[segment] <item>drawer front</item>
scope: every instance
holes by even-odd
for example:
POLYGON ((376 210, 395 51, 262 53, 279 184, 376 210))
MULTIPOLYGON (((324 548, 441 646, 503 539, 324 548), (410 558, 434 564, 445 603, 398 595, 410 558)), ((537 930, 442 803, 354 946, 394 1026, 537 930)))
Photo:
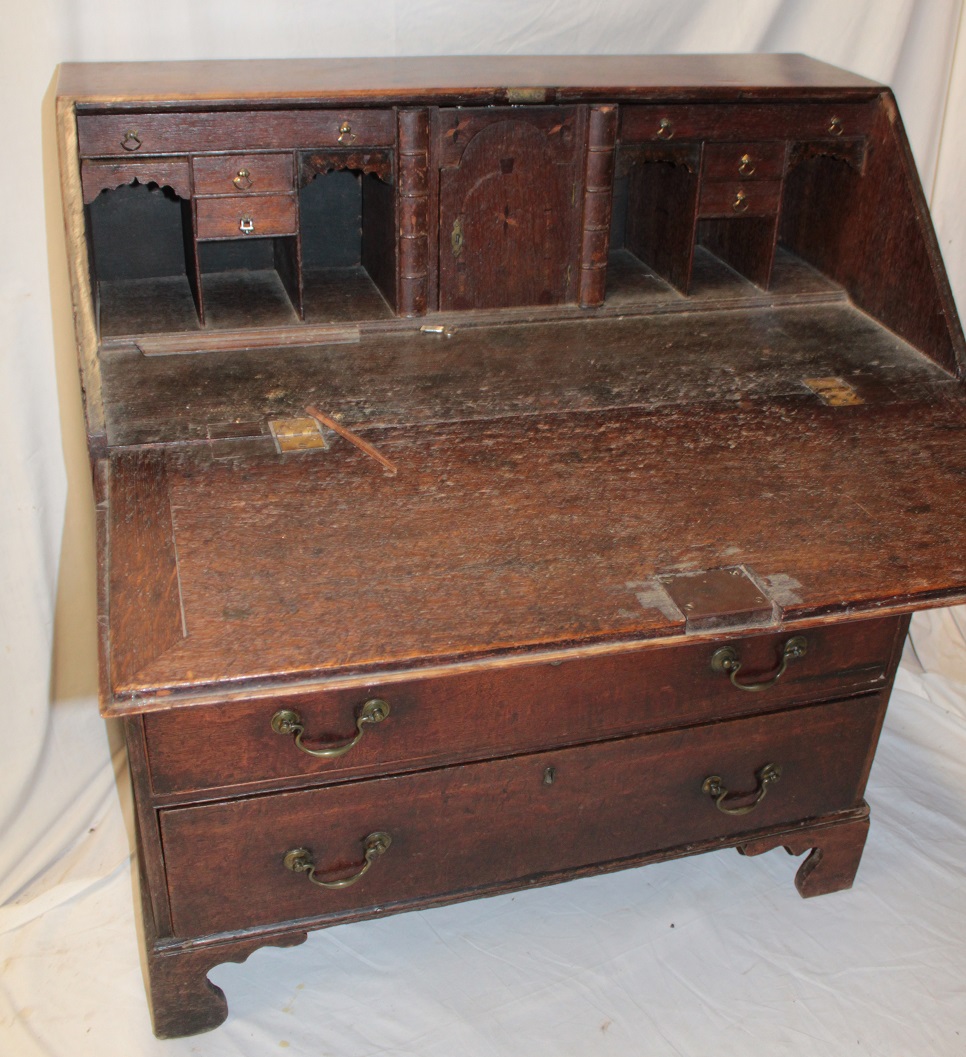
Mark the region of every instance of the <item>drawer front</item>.
POLYGON ((301 919, 334 919, 375 909, 476 894, 527 878, 564 879, 566 872, 811 818, 854 807, 860 801, 886 701, 884 693, 843 702, 550 752, 311 790, 164 810, 160 816, 174 934, 185 937, 301 919), (366 837, 376 833, 388 833, 392 844, 350 888, 328 889, 285 867, 286 854, 304 849, 314 863, 318 879, 329 883, 351 877, 362 869, 366 837), (725 814, 705 786, 716 775, 722 804, 730 809, 750 805, 760 791, 760 776, 769 764, 780 769, 780 778, 748 814, 725 814))
POLYGON ((622 108, 620 141, 626 144, 660 141, 698 140, 717 141, 755 141, 781 139, 807 141, 868 135, 874 116, 874 103, 848 103, 824 102, 792 105, 769 104, 693 105, 630 105, 622 108))
POLYGON ((82 157, 125 156, 136 154, 197 153, 348 146, 391 146, 395 139, 395 119, 393 110, 333 110, 280 111, 79 115, 77 119, 79 152, 82 157))
POLYGON ((259 194, 274 192, 291 192, 294 187, 294 164, 292 154, 258 154, 254 155, 224 155, 193 157, 192 164, 195 195, 236 195, 240 193, 259 194))
MULTIPOLYGON (((392 683, 190 707, 143 717, 153 791, 162 797, 311 776, 314 781, 329 781, 539 749, 759 712, 888 686, 905 623, 896 617, 808 629, 806 655, 789 663, 786 673, 768 690, 753 693, 735 688, 726 672, 712 670, 713 642, 406 680, 392 683), (292 735, 273 732, 273 716, 284 709, 297 713, 305 729, 304 744, 315 749, 346 744, 357 732, 356 721, 366 700, 379 698, 390 704, 390 714, 380 723, 363 724, 364 735, 354 747, 338 757, 315 758, 299 750, 292 735)), ((741 663, 738 682, 760 680, 774 673, 789 633, 753 635, 733 641, 741 663)))
POLYGON ((297 199, 291 195, 246 196, 240 195, 220 198, 197 198, 196 232, 198 240, 207 240, 296 234, 298 226, 297 199))
POLYGON ((780 180, 784 173, 785 142, 764 142, 754 143, 740 142, 736 143, 709 143, 704 147, 702 173, 705 180, 747 181, 780 180))
POLYGON ((726 181, 722 182, 703 182, 700 190, 698 212, 699 217, 764 216, 776 216, 779 210, 781 198, 781 181, 726 181))

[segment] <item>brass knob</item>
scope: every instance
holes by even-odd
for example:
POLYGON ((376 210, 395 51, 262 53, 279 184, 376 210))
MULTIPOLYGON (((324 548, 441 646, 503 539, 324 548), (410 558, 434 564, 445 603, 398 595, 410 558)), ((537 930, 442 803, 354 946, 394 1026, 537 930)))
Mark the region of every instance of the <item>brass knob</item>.
POLYGON ((128 151, 137 151, 142 145, 142 141, 140 138, 137 130, 131 129, 126 132, 120 142, 121 147, 128 151))
POLYGON ((740 159, 738 167, 739 174, 743 176, 750 176, 754 174, 756 168, 749 154, 744 154, 740 159))
POLYGON ((740 189, 737 193, 732 207, 734 212, 738 213, 742 213, 746 212, 750 204, 744 191, 740 189))
POLYGON ((674 134, 674 130, 672 122, 667 118, 662 118, 659 123, 659 126, 656 134, 660 138, 668 140, 672 138, 674 134))
POLYGON ((249 170, 242 167, 232 181, 235 187, 241 190, 246 190, 251 187, 253 182, 249 170))
POLYGON ((338 142, 345 145, 353 142, 357 137, 352 131, 351 124, 347 121, 343 121, 339 128, 339 133, 338 142))
POLYGON ((828 132, 834 135, 839 136, 843 135, 844 127, 840 118, 834 115, 830 120, 828 128, 828 132))

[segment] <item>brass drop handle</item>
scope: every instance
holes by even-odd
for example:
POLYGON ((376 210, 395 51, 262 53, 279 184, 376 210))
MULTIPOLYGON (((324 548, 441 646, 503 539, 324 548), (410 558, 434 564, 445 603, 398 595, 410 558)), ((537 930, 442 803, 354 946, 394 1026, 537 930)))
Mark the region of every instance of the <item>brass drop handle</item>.
POLYGON ((743 176, 752 176, 756 170, 755 166, 750 155, 746 153, 742 155, 739 161, 738 170, 739 174, 743 176))
POLYGON ((339 128, 338 142, 344 145, 352 143, 357 137, 352 131, 351 124, 347 121, 343 121, 339 128))
POLYGON ((142 145, 142 141, 140 138, 137 130, 132 129, 126 131, 120 143, 123 149, 130 151, 137 151, 142 145))
POLYGON ((358 882, 370 869, 374 861, 388 850, 391 844, 391 836, 388 832, 378 831, 370 834, 363 840, 364 856, 364 863, 358 871, 348 877, 330 881, 325 881, 316 876, 316 868, 314 859, 310 850, 305 848, 290 849, 283 857, 283 863, 286 869, 298 874, 306 874, 309 881, 317 886, 332 890, 348 888, 358 882))
POLYGON ((249 169, 241 168, 232 181, 235 187, 241 190, 246 190, 250 188, 253 183, 249 169))
POLYGON ((836 136, 840 136, 843 134, 844 128, 843 124, 840 118, 834 115, 830 120, 828 128, 828 132, 836 136))
POLYGON ((271 727, 275 733, 283 735, 294 735, 294 742, 298 749, 310 756, 323 759, 331 759, 343 756, 360 741, 367 725, 380 723, 390 715, 390 705, 384 700, 375 698, 366 701, 360 709, 356 721, 357 733, 349 741, 316 749, 311 748, 303 743, 305 731, 300 714, 290 709, 279 710, 272 716, 271 727))
POLYGON ((749 208, 749 204, 746 193, 740 189, 737 193, 732 207, 734 212, 739 213, 744 213, 749 208))
POLYGON ((731 646, 724 646, 715 651, 712 657, 711 666, 713 671, 727 673, 732 684, 738 689, 750 692, 757 692, 765 690, 775 685, 785 672, 790 661, 803 657, 807 652, 807 639, 803 636, 794 636, 786 641, 782 649, 780 665, 775 674, 764 681, 753 683, 743 683, 736 681, 742 663, 736 649, 731 646))
MULTIPOLYGON (((728 807, 726 801, 729 796, 729 790, 723 786, 720 776, 714 775, 707 777, 702 784, 702 791, 713 799, 718 810, 725 814, 735 816, 748 814, 752 811, 764 800, 769 786, 775 784, 781 779, 782 769, 779 764, 766 764, 757 774, 758 785, 756 798, 752 803, 737 807, 728 807)), ((736 795, 733 799, 744 799, 740 795, 736 795)))
POLYGON ((249 215, 245 215, 240 218, 239 229, 243 234, 253 234, 255 225, 253 218, 249 215))
POLYGON ((658 129, 656 135, 660 138, 668 140, 674 137, 674 128, 672 122, 667 118, 662 118, 659 123, 658 129))

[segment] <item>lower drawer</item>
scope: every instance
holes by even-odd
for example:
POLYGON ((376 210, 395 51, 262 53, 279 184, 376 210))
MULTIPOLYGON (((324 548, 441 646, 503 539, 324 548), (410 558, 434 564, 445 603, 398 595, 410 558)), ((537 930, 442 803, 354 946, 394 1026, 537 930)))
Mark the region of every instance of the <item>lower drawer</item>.
POLYGON ((186 937, 302 919, 336 920, 379 908, 412 906, 435 899, 468 896, 528 878, 563 879, 569 871, 855 807, 862 795, 886 702, 884 693, 845 701, 727 722, 407 775, 161 811, 160 820, 174 933, 186 937), (367 835, 382 832, 392 841, 353 886, 333 889, 315 886, 307 873, 286 868, 286 854, 304 848, 322 881, 341 880, 361 871, 367 835), (782 773, 753 810, 743 814, 723 813, 711 792, 730 810, 750 805, 761 790, 761 774, 771 764, 782 773), (709 792, 707 780, 717 775, 720 787, 709 792))

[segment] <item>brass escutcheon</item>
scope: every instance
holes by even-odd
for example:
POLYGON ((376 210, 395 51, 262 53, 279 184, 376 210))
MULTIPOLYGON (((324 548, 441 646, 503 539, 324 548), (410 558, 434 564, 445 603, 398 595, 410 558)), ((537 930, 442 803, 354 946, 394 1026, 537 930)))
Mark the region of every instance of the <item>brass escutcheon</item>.
POLYGON ((376 831, 368 835, 363 841, 364 859, 362 867, 355 873, 348 877, 326 882, 316 876, 315 862, 310 850, 304 847, 291 849, 283 856, 283 864, 290 872, 305 874, 310 882, 319 887, 334 890, 345 889, 357 883, 369 870, 374 860, 384 854, 391 847, 392 839, 389 833, 382 831, 376 831))
POLYGON ((464 247, 464 238, 462 217, 457 217, 453 225, 451 236, 451 248, 453 256, 458 258, 461 254, 464 247))
POLYGON ((741 683, 736 680, 742 664, 737 650, 732 646, 724 646, 715 651, 711 660, 712 671, 727 673, 731 682, 736 688, 750 692, 758 692, 774 686, 785 672, 789 662, 805 656, 807 652, 807 639, 803 636, 794 636, 786 641, 782 649, 779 668, 773 676, 766 680, 755 683, 741 683))
POLYGON ((271 727, 275 733, 283 735, 293 735, 296 747, 304 753, 315 758, 328 759, 338 758, 354 747, 362 739, 366 725, 382 723, 390 714, 390 705, 385 700, 374 698, 366 701, 360 708, 356 721, 356 735, 345 742, 316 749, 311 748, 303 743, 305 732, 301 717, 298 712, 288 709, 279 710, 272 716, 271 727))
MULTIPOLYGON (((720 776, 712 775, 706 778, 702 784, 702 791, 713 799, 718 810, 729 815, 745 815, 754 810, 765 798, 769 785, 778 783, 782 775, 782 766, 770 763, 761 768, 757 775, 758 784, 756 799, 750 804, 738 807, 726 807, 726 800, 729 795, 729 790, 723 786, 720 776)), ((744 799, 739 794, 734 799, 744 799)))

